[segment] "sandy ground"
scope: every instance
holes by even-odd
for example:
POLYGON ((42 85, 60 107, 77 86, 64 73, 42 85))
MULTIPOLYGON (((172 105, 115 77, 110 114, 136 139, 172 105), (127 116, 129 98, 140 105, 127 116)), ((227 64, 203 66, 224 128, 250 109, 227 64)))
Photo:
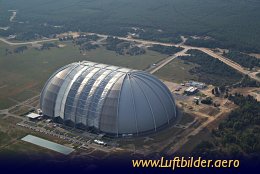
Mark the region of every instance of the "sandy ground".
POLYGON ((260 54, 255 54, 253 53, 248 55, 253 56, 259 59, 260 59, 260 54))
POLYGON ((58 47, 61 48, 66 47, 66 45, 64 44, 59 44, 58 47))

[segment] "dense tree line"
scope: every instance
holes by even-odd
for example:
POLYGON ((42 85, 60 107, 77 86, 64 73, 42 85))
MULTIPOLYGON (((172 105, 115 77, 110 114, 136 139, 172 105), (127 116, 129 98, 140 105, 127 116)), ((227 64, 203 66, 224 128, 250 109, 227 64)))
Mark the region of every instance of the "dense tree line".
POLYGON ((183 50, 184 49, 180 47, 170 46, 156 45, 152 45, 154 46, 147 48, 150 50, 158 52, 164 54, 170 55, 174 54, 183 50))
POLYGON ((226 156, 235 157, 245 154, 259 157, 260 153, 260 102, 259 102, 251 96, 244 96, 239 94, 229 95, 229 99, 240 107, 236 109, 229 114, 227 119, 223 121, 219 124, 218 129, 214 129, 212 132, 212 136, 213 140, 209 142, 205 141, 201 143, 194 149, 193 154, 198 155, 204 155, 210 157, 228 157, 226 156))
POLYGON ((245 75, 239 83, 233 85, 234 88, 239 87, 260 87, 260 83, 253 79, 252 79, 247 75, 245 75))
POLYGON ((189 62, 193 63, 199 66, 196 66, 190 70, 190 73, 195 74, 199 77, 199 81, 206 82, 204 83, 212 84, 217 86, 228 85, 235 83, 241 79, 242 75, 240 74, 235 70, 219 60, 212 57, 205 53, 198 50, 190 50, 186 52, 191 55, 187 56, 183 56, 179 57, 181 59, 185 61, 185 62, 189 62))
POLYGON ((13 49, 6 48, 5 50, 5 54, 6 56, 10 54, 17 53, 22 53, 29 48, 26 46, 20 46, 18 47, 17 47, 13 49))
POLYGON ((211 105, 213 102, 211 97, 206 97, 205 99, 201 100, 201 103, 204 104, 211 105))
POLYGON ((100 37, 96 35, 81 35, 77 37, 78 38, 73 39, 73 43, 75 43, 77 45, 81 45, 87 42, 93 41, 97 41, 100 37))
POLYGON ((100 45, 94 44, 87 42, 88 43, 81 44, 79 49, 82 50, 87 51, 95 49, 99 47, 99 46, 100 45))
POLYGON ((238 51, 231 50, 229 51, 224 53, 223 55, 233 61, 243 66, 244 67, 252 69, 252 68, 256 67, 260 67, 260 59, 258 59, 255 57, 242 53, 238 51))
POLYGON ((260 48, 256 46, 252 45, 248 46, 248 45, 237 44, 231 43, 230 42, 225 40, 209 39, 195 39, 189 36, 185 43, 187 45, 198 47, 212 48, 216 48, 229 49, 235 50, 247 53, 258 53, 260 52, 260 48))
POLYGON ((159 42, 172 43, 176 43, 176 44, 181 42, 182 41, 180 35, 175 34, 162 31, 160 31, 153 29, 147 29, 145 30, 140 30, 138 33, 138 38, 146 40, 159 41, 159 42))
POLYGON ((188 38, 185 43, 187 45, 199 47, 212 48, 225 48, 225 46, 221 44, 222 43, 218 41, 213 39, 195 39, 191 37, 188 37, 188 38))
MULTIPOLYGON (((123 51, 118 48, 118 46, 119 44, 124 42, 123 40, 117 39, 119 38, 109 36, 108 38, 107 36, 106 43, 106 49, 109 50, 118 52, 119 54, 123 51)), ((131 44, 128 42, 122 45, 126 45, 124 46, 127 47, 131 44)))
POLYGON ((41 50, 49 50, 50 48, 54 48, 58 46, 54 43, 50 42, 48 43, 43 43, 41 47, 41 50))
POLYGON ((79 50, 82 51, 87 51, 98 48, 100 46, 91 42, 96 41, 100 38, 100 37, 96 35, 82 35, 82 34, 76 38, 73 39, 73 43, 79 46, 79 50))
POLYGON ((74 40, 76 41, 72 41, 77 45, 81 45, 87 42, 89 42, 89 39, 81 38, 77 39, 74 40))
POLYGON ((109 50, 114 51, 119 54, 122 55, 128 54, 134 56, 132 55, 136 55, 145 54, 145 50, 142 48, 135 46, 133 43, 119 39, 116 37, 107 37, 106 42, 106 49, 109 50))
POLYGON ((84 35, 80 34, 82 35, 78 36, 78 39, 84 38, 87 39, 91 41, 96 41, 101 38, 97 35, 96 34, 86 35, 82 34, 84 35))
POLYGON ((133 47, 127 50, 127 54, 131 55, 132 56, 144 54, 146 53, 145 49, 141 48, 137 46, 133 46, 133 47))
POLYGON ((21 46, 16 48, 15 48, 13 52, 16 53, 22 53, 29 48, 26 46, 21 46))

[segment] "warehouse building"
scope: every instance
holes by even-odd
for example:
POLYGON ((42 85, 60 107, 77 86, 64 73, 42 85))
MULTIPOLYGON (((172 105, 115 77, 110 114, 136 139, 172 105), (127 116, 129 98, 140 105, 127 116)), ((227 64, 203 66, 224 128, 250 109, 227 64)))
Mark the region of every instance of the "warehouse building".
POLYGON ((188 87, 184 92, 185 94, 190 95, 196 94, 199 90, 197 89, 199 88, 192 87, 188 87))

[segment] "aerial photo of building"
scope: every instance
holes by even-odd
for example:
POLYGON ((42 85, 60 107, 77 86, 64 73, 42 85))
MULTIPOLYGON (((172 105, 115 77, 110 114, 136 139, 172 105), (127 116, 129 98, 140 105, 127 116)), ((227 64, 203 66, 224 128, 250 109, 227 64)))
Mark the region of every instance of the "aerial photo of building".
POLYGON ((40 106, 44 116, 50 117, 54 120, 59 120, 71 126, 90 128, 103 133, 114 136, 135 135, 157 131, 160 128, 168 124, 176 118, 176 109, 175 102, 170 91, 160 80, 148 73, 141 71, 91 62, 85 61, 70 64, 59 69, 52 75, 46 83, 41 93, 40 106))
POLYGON ((184 93, 188 95, 192 95, 198 92, 198 88, 192 87, 187 88, 184 92, 184 93))

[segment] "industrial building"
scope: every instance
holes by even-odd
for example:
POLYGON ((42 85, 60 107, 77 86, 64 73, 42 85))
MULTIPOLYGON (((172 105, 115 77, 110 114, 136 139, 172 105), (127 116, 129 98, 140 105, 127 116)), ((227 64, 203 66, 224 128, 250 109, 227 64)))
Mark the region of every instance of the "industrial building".
POLYGON ((207 87, 208 86, 204 83, 194 81, 190 81, 186 83, 185 82, 185 86, 189 86, 198 88, 199 89, 203 89, 207 87))
POLYGON ((31 121, 35 121, 41 117, 41 115, 34 113, 30 113, 25 116, 31 121))
POLYGON ((199 90, 197 89, 199 88, 192 87, 188 87, 184 92, 185 94, 190 95, 196 94, 199 90))
POLYGON ((94 130, 101 133, 114 136, 137 135, 145 133, 154 132, 168 124, 176 118, 176 109, 175 102, 171 93, 167 87, 159 80, 150 74, 142 71, 135 70, 91 62, 84 61, 70 64, 59 69, 49 78, 44 87, 41 94, 40 107, 44 115, 56 120, 60 120, 64 123, 72 126, 94 130))

